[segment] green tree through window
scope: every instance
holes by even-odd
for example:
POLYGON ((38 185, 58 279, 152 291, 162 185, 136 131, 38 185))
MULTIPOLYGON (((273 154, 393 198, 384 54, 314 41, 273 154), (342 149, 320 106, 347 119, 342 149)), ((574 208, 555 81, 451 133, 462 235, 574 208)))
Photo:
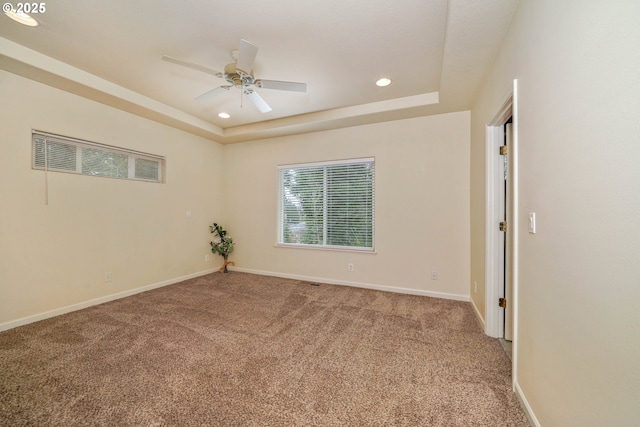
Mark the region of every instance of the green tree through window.
POLYGON ((142 180, 154 182, 163 182, 162 176, 165 163, 164 157, 106 145, 38 131, 32 131, 32 168, 37 169, 73 173, 101 177, 142 180))
POLYGON ((364 159, 322 164, 314 164, 280 168, 281 199, 280 204, 280 243, 285 244, 310 245, 364 249, 374 249, 374 159, 364 159))

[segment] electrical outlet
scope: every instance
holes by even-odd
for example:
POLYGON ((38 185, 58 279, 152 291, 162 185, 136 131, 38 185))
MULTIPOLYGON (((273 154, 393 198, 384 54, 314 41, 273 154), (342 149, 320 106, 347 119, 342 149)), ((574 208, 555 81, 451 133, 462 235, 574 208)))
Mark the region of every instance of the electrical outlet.
POLYGON ((204 260, 205 262, 209 262, 210 260, 210 256, 208 253, 206 256, 205 254, 204 260))
POLYGON ((105 272, 104 275, 104 281, 107 282, 111 282, 112 280, 112 273, 110 272, 105 272))
POLYGON ((438 273, 436 271, 432 271, 431 274, 431 280, 437 280, 438 278, 438 273))
POLYGON ((351 263, 349 263, 348 266, 348 270, 349 272, 353 272, 354 270, 354 265, 351 263))
POLYGON ((474 280, 474 292, 477 292, 477 281, 474 280))

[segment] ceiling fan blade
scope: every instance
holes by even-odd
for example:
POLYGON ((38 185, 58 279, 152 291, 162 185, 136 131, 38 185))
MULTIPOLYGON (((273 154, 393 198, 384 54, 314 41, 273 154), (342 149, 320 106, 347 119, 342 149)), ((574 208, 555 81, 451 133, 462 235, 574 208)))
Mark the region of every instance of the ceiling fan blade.
POLYGON ((179 59, 169 56, 165 55, 161 58, 165 61, 191 68, 199 71, 217 76, 222 73, 207 67, 197 64, 179 59))
POLYGON ((286 81, 266 80, 262 80, 260 79, 255 81, 255 85, 260 88, 280 90, 300 92, 306 92, 307 88, 306 83, 290 82, 286 81))
POLYGON ((214 89, 208 91, 202 94, 195 98, 195 100, 201 102, 205 102, 222 92, 226 90, 227 91, 233 86, 224 85, 226 86, 221 86, 214 89))
POLYGON ((248 89, 244 92, 247 97, 262 113, 266 113, 272 111, 272 109, 262 98, 258 93, 250 89, 248 89))
POLYGON ((248 74, 250 74, 252 70, 255 59, 257 54, 258 48, 257 46, 241 38, 237 61, 236 62, 236 68, 241 70, 248 74))

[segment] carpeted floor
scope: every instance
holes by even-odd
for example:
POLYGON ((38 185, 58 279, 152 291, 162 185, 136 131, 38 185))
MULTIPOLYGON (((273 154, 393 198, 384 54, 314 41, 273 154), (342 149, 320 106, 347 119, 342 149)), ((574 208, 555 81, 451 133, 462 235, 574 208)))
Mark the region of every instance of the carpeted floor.
POLYGON ((529 426, 511 389, 510 362, 497 341, 483 335, 469 303, 323 284, 316 286, 300 281, 235 272, 205 276, 0 333, 0 426, 422 426, 529 426))

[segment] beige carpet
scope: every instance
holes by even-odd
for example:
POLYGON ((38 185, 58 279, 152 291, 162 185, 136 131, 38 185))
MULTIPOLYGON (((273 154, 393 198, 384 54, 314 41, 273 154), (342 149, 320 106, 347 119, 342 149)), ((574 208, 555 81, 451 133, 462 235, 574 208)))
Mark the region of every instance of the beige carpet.
POLYGON ((468 303, 322 284, 317 286, 298 281, 233 272, 226 275, 216 273, 0 333, 0 426, 422 426, 529 426, 510 387, 510 362, 497 341, 484 336, 468 303))

